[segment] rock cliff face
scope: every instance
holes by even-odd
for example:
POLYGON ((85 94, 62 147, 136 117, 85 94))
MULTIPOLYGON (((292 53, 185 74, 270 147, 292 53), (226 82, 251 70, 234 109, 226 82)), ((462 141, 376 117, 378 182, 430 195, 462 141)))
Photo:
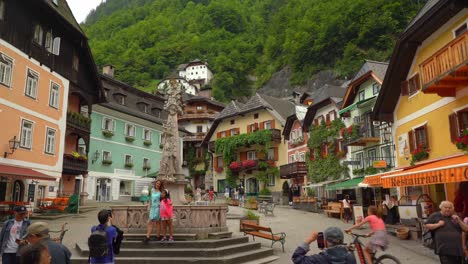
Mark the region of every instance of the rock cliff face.
POLYGON ((291 68, 287 66, 281 70, 273 75, 271 79, 261 88, 257 92, 271 96, 283 98, 291 96, 293 91, 296 91, 302 93, 306 91, 310 92, 323 86, 326 84, 336 86, 340 86, 345 84, 346 80, 342 80, 337 78, 336 74, 329 70, 320 72, 312 76, 305 84, 296 86, 292 86, 289 82, 291 75, 291 68))

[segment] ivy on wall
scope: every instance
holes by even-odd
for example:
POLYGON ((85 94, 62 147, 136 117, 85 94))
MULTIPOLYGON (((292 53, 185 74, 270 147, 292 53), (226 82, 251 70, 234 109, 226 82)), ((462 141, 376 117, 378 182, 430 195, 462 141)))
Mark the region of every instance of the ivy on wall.
POLYGON ((271 130, 265 129, 263 130, 259 130, 252 133, 245 134, 241 134, 229 137, 224 138, 220 138, 215 141, 215 153, 222 156, 226 175, 226 180, 230 187, 234 187, 236 184, 237 177, 233 174, 229 167, 229 164, 237 159, 237 149, 241 147, 248 147, 252 145, 259 145, 264 147, 257 150, 265 155, 271 146, 272 134, 271 130))
POLYGON ((310 131, 310 135, 308 143, 309 152, 307 153, 308 173, 310 181, 316 183, 328 180, 332 180, 340 178, 343 175, 348 175, 348 167, 341 164, 339 156, 337 155, 335 146, 336 142, 339 137, 340 131, 344 126, 343 122, 339 119, 335 119, 328 125, 323 122, 317 126, 311 126, 310 131), (323 157, 321 154, 325 144, 328 148, 328 154, 323 157), (314 151, 313 155, 314 159, 310 159, 311 155, 310 150, 314 151))

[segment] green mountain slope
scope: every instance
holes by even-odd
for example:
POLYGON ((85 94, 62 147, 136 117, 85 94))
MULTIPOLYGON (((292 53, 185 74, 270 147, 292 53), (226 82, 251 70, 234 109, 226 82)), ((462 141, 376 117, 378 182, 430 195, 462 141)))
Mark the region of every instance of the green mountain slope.
POLYGON ((358 69, 364 59, 388 60, 397 37, 423 4, 423 0, 240 0, 107 0, 88 16, 83 26, 88 38, 98 66, 110 63, 117 67, 116 78, 146 90, 152 90, 159 80, 165 77, 179 65, 197 58, 208 61, 209 66, 215 75, 212 85, 215 97, 221 101, 247 95, 253 92, 248 76, 256 76, 258 80, 254 87, 260 87, 275 72, 288 64, 293 70, 292 83, 300 83, 316 72, 325 69, 333 69, 342 76, 350 76, 358 69))

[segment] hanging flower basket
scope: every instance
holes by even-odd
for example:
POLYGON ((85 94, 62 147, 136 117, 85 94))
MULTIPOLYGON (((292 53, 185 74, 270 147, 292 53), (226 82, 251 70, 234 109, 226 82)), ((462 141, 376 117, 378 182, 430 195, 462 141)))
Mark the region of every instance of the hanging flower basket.
POLYGON ((215 168, 215 170, 218 174, 219 173, 223 172, 224 168, 222 167, 217 167, 219 168, 215 168))
POLYGON ((242 167, 247 168, 251 168, 256 166, 257 162, 254 160, 244 160, 246 161, 242 161, 242 167))
POLYGON ((414 163, 428 158, 429 156, 429 150, 424 146, 419 146, 416 150, 412 152, 412 162, 414 163))
POLYGON ((456 144, 457 148, 464 151, 468 151, 468 131, 466 128, 461 136, 456 138, 456 144))
POLYGON ((153 142, 146 140, 142 143, 146 146, 150 146, 153 144, 151 143, 153 142))
POLYGON ((105 130, 103 130, 102 133, 104 137, 112 137, 114 135, 113 131, 105 130))
POLYGON ((232 171, 236 171, 240 169, 241 169, 242 165, 242 163, 241 162, 233 161, 229 166, 229 167, 232 171))

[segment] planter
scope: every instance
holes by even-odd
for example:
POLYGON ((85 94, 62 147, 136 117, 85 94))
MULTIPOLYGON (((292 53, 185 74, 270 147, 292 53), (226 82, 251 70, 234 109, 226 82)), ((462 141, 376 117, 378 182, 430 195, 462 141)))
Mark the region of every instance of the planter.
POLYGON ((151 146, 152 144, 152 142, 150 141, 145 140, 143 143, 145 146, 151 146))
POLYGON ((102 133, 104 137, 112 137, 114 135, 113 131, 105 130, 103 130, 102 133))
POLYGON ((259 220, 254 220, 244 219, 240 219, 239 231, 241 232, 248 231, 253 231, 250 229, 244 229, 240 227, 242 227, 242 223, 247 223, 259 225, 259 220))
POLYGON ((132 142, 136 139, 134 137, 130 136, 126 136, 125 139, 127 142, 132 142))
POLYGON ((133 163, 129 163, 125 164, 125 167, 128 168, 133 168, 134 164, 133 166, 133 163))
POLYGON ((143 170, 149 170, 152 168, 149 166, 143 166, 143 170))
POLYGON ((232 200, 228 201, 228 204, 232 206, 239 206, 239 200, 232 200))
POLYGON ((102 160, 102 164, 105 165, 111 165, 112 164, 112 160, 102 160))
POLYGON ((188 203, 192 202, 192 200, 193 200, 191 196, 187 195, 185 195, 185 198, 188 203))
POLYGON ((258 208, 257 203, 245 203, 244 208, 253 210, 257 210, 258 208))

